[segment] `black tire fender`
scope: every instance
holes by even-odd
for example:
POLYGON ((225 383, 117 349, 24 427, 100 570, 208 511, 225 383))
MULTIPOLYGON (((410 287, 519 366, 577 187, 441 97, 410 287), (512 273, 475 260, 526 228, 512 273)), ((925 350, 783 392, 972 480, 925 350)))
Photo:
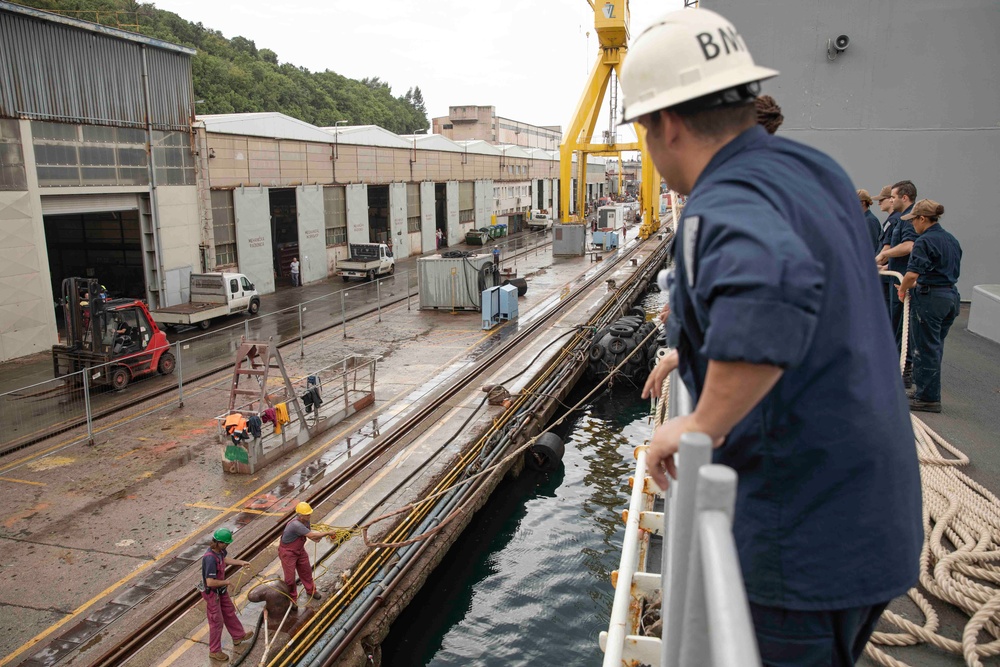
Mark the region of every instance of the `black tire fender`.
POLYGON ((627 351, 628 345, 623 337, 613 337, 608 345, 608 349, 611 353, 616 355, 621 354, 627 351))

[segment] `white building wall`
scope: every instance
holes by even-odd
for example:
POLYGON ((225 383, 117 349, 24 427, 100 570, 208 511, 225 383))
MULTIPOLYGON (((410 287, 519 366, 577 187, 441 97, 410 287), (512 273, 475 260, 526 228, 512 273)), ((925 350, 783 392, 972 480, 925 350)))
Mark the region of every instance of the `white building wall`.
POLYGON ((446 186, 447 235, 447 241, 449 245, 453 245, 464 242, 464 235, 462 234, 459 222, 459 192, 458 181, 447 181, 446 186))
POLYGON ((435 193, 435 183, 429 181, 420 183, 421 223, 421 238, 422 252, 429 252, 436 249, 435 193))
POLYGON ((345 190, 347 225, 347 233, 348 243, 370 243, 368 212, 368 203, 367 184, 352 184, 346 186, 345 190))
POLYGON ((405 183, 390 183, 389 188, 390 230, 393 246, 393 251, 395 259, 402 259, 410 255, 410 241, 407 229, 407 195, 405 183))
POLYGON ((487 191, 487 182, 483 180, 478 180, 474 182, 474 199, 475 221, 474 227, 477 228, 490 225, 490 219, 487 213, 487 198, 492 201, 492 187, 487 191))
POLYGON ((56 327, 39 197, 28 192, 0 192, 0 361, 46 350, 56 342, 56 327))
POLYGON ((314 186, 297 186, 296 191, 296 199, 300 272, 300 281, 305 284, 327 278, 327 255, 326 251, 324 205, 322 186, 314 186))
POLYGON ((261 294, 273 293, 275 289, 269 195, 268 188, 242 188, 234 189, 233 196, 237 245, 238 264, 241 272, 247 275, 261 294))
POLYGON ((29 121, 21 120, 19 124, 28 191, 0 191, 0 361, 46 350, 58 342, 44 229, 29 121))
MULTIPOLYGON (((157 197, 160 247, 162 252, 161 263, 167 275, 175 273, 186 277, 201 270, 199 248, 201 241, 201 221, 198 205, 198 188, 194 186, 165 186, 157 188, 157 197)), ((186 298, 186 284, 183 293, 176 293, 172 290, 167 291, 165 306, 176 305, 186 298)))

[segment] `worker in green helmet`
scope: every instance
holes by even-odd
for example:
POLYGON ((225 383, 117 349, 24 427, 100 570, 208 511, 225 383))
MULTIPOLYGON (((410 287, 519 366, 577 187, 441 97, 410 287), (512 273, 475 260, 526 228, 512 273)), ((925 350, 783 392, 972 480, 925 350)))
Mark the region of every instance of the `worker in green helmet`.
POLYGON ((247 561, 227 557, 227 549, 234 539, 229 528, 219 528, 214 532, 211 546, 202 557, 202 581, 201 594, 206 603, 207 618, 209 626, 209 647, 211 660, 228 661, 230 657, 222 651, 222 629, 224 625, 233 639, 234 646, 239 646, 253 637, 253 630, 245 631, 226 588, 232 583, 226 576, 226 566, 233 565, 247 567, 251 564, 247 561))

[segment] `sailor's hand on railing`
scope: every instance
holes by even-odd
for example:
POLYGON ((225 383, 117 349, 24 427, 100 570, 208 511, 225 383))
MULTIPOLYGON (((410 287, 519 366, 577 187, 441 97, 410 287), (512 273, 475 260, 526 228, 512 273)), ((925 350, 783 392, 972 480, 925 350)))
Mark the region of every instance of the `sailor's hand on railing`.
POLYGON ((658 317, 661 323, 666 323, 671 311, 670 304, 668 300, 662 307, 658 317))
POLYGON ((642 391, 641 397, 645 399, 651 396, 658 398, 661 396, 661 389, 663 382, 672 371, 677 368, 679 361, 676 350, 670 350, 664 357, 660 358, 650 373, 642 391))

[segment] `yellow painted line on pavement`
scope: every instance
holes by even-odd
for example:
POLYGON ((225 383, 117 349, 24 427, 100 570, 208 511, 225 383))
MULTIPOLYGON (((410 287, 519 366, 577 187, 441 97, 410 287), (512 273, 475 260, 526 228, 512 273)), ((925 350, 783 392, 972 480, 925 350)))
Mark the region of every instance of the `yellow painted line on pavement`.
MULTIPOLYGON (((0 473, 20 466, 32 460, 39 458, 63 448, 84 442, 79 436, 61 442, 0 467, 0 473)), ((129 416, 110 423, 93 431, 95 435, 99 434, 112 429, 123 423, 154 412, 175 401, 176 397, 172 399, 159 403, 139 413, 134 413, 129 416)), ((194 391, 198 391, 231 381, 231 377, 194 387, 194 391)), ((1 666, 5 662, 0 662, 1 666)))
POLYGON ((213 505, 198 502, 196 503, 186 503, 185 506, 189 507, 212 510, 227 513, 246 513, 265 516, 284 516, 286 513, 270 512, 261 510, 247 509, 246 508, 236 509, 213 505))
POLYGON ((44 483, 31 481, 12 478, 4 477, 0 477, 0 481, 4 481, 8 482, 24 484, 38 486, 48 486, 44 483))

